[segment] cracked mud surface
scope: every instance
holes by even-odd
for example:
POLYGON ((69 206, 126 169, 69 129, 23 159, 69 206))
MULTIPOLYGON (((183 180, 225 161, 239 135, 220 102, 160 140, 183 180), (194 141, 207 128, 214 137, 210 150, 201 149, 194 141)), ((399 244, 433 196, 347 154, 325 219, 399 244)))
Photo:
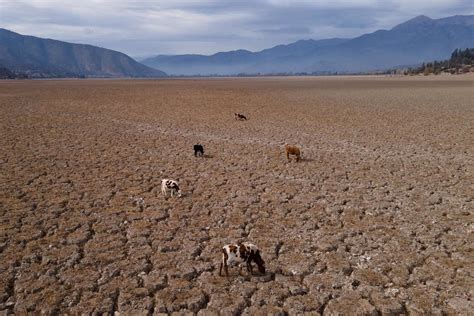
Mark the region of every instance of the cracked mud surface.
POLYGON ((473 153, 474 92, 472 75, 453 78, 303 78, 131 81, 8 81, 0 83, 0 313, 92 313, 206 315, 310 314, 325 315, 469 314, 473 308, 473 153), (221 248, 225 243, 250 240, 262 249, 268 273, 250 277, 234 268, 229 278, 217 276, 221 248), (161 178, 178 179, 184 192, 184 198, 165 198, 159 194, 161 178), (285 162, 282 147, 284 141, 301 146, 303 162, 285 162), (192 146, 199 141, 205 146, 206 158, 194 158, 192 146), (245 113, 250 121, 233 121, 233 112, 245 113))

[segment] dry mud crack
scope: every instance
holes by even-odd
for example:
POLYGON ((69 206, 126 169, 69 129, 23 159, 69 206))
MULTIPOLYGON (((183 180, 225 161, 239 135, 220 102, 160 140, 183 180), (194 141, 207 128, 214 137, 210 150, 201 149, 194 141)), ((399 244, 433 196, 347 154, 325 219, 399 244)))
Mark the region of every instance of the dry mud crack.
POLYGON ((1 81, 0 86, 0 310, 1 314, 87 314, 92 313, 204 315, 299 315, 377 315, 420 314, 469 315, 473 309, 473 152, 474 92, 472 75, 450 78, 287 78, 200 80, 1 81), (218 277, 220 249, 226 243, 249 240, 261 247, 268 271, 266 275, 238 275, 238 269, 232 269, 230 278, 218 277), (169 177, 179 181, 185 194, 181 199, 160 196, 160 179, 169 177), (303 160, 299 163, 285 161, 282 150, 285 141, 301 146, 303 160), (192 146, 199 142, 205 146, 206 157, 194 158, 192 146), (249 121, 233 121, 233 112, 244 112, 249 121))

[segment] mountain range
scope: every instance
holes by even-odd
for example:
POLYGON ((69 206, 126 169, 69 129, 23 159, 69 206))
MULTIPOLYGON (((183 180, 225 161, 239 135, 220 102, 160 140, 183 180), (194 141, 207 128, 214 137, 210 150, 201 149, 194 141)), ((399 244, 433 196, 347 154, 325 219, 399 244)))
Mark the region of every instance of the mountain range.
POLYGON ((164 72, 141 64, 123 53, 90 45, 76 44, 55 40, 22 35, 5 29, 0 29, 0 68, 31 77, 137 77, 158 77, 167 76, 164 72))
POLYGON ((454 49, 474 47, 474 15, 459 15, 435 20, 425 16, 418 16, 389 30, 380 30, 351 39, 302 40, 286 45, 279 45, 272 48, 256 52, 241 50, 217 53, 209 56, 203 55, 160 55, 141 61, 145 65, 162 70, 172 75, 235 75, 240 73, 251 74, 297 73, 340 72, 352 73, 378 70, 407 65, 417 65, 423 62, 448 58, 454 49))
POLYGON ((227 52, 220 52, 209 56, 192 54, 184 55, 161 55, 145 59, 140 63, 120 52, 85 44, 76 44, 24 35, 0 28, 0 78, 23 77, 43 78, 58 77, 160 77, 169 75, 217 75, 303 73, 353 73, 380 70, 403 66, 416 65, 429 61, 447 59, 455 48, 474 48, 474 15, 462 15, 435 19, 424 16, 418 16, 389 30, 380 30, 351 39, 302 40, 286 45, 282 45, 256 52, 241 49, 227 52))

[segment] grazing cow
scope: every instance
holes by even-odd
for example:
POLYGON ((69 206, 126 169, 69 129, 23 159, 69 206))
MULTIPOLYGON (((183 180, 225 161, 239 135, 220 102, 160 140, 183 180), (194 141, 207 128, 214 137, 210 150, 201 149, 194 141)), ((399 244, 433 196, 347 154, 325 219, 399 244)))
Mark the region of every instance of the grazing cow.
POLYGON ((221 276, 222 266, 224 269, 226 276, 229 276, 228 271, 228 267, 233 265, 239 264, 239 275, 241 272, 241 264, 246 263, 247 270, 250 274, 254 274, 253 273, 252 261, 256 263, 258 267, 259 273, 265 274, 265 261, 261 258, 260 251, 256 245, 247 242, 242 243, 225 245, 222 249, 222 259, 220 265, 219 272, 219 276, 221 276))
POLYGON ((169 179, 162 179, 161 182, 161 191, 163 195, 166 195, 168 190, 170 191, 170 196, 174 196, 175 192, 180 198, 182 195, 182 193, 180 189, 177 181, 169 179))
POLYGON ((285 148, 286 156, 289 162, 290 160, 290 155, 295 155, 296 157, 296 162, 298 162, 301 158, 301 154, 300 150, 297 146, 293 146, 286 144, 285 143, 285 148))
POLYGON ((240 113, 234 113, 234 119, 239 120, 247 120, 247 117, 244 115, 240 113))
POLYGON ((196 158, 198 156, 202 157, 204 154, 204 148, 201 144, 197 144, 193 146, 194 150, 194 154, 196 158))

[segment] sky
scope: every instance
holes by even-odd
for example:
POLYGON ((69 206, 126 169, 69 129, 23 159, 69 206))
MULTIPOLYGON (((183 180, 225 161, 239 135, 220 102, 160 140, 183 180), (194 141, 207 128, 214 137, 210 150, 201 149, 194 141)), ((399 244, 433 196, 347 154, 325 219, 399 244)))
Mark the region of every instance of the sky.
POLYGON ((90 44, 120 51, 134 57, 146 57, 161 54, 182 54, 186 53, 207 54, 238 49, 256 51, 282 44, 286 44, 302 39, 351 38, 380 29, 389 29, 402 22, 421 14, 434 18, 439 18, 458 14, 467 15, 474 14, 473 0, 291 0, 97 0, 0 0, 0 27, 24 34, 70 42, 90 44))

